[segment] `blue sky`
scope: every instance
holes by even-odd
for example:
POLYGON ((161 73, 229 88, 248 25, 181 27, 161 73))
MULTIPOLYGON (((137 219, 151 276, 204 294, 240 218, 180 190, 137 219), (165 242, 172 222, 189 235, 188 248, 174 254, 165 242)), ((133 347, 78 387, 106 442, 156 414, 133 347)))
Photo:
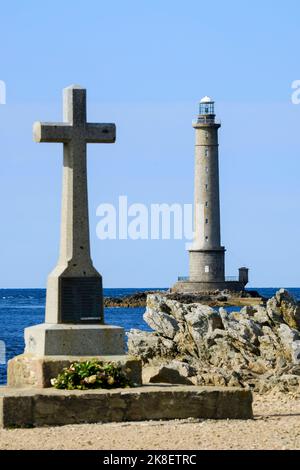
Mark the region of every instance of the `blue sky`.
POLYGON ((88 118, 96 122, 117 122, 117 144, 88 146, 88 159, 91 243, 94 263, 103 276, 105 287, 136 287, 169 286, 180 276, 188 273, 188 256, 185 250, 185 241, 172 240, 136 241, 99 241, 96 236, 96 207, 103 202, 116 202, 119 195, 127 195, 130 203, 191 203, 193 198, 194 132, 190 123, 196 114, 199 99, 206 94, 214 96, 218 116, 222 122, 220 133, 220 158, 222 241, 226 248, 226 275, 235 275, 239 265, 249 265, 251 286, 299 286, 300 239, 300 181, 300 107, 291 103, 292 81, 300 79, 299 60, 299 28, 300 6, 298 1, 265 1, 139 0, 98 0, 50 2, 12 0, 1 5, 1 58, 0 77, 7 85, 7 104, 0 106, 0 157, 1 253, 0 287, 44 287, 48 274, 55 264, 58 256, 62 159, 62 147, 55 144, 35 144, 32 140, 32 123, 36 120, 53 121, 62 119, 61 89, 74 82, 88 88, 88 118))

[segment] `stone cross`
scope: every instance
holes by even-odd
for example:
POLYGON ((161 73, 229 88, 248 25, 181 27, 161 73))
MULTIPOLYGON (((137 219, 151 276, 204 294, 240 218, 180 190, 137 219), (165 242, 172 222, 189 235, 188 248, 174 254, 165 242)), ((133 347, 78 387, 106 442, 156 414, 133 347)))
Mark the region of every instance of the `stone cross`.
POLYGON ((86 122, 86 90, 79 86, 73 85, 64 89, 64 123, 47 123, 35 122, 33 130, 35 142, 63 143, 64 152, 60 252, 58 263, 48 278, 46 306, 46 323, 70 323, 79 324, 104 323, 103 310, 102 277, 94 268, 90 255, 87 178, 86 151, 87 143, 114 143, 116 131, 115 124, 97 124, 86 122))

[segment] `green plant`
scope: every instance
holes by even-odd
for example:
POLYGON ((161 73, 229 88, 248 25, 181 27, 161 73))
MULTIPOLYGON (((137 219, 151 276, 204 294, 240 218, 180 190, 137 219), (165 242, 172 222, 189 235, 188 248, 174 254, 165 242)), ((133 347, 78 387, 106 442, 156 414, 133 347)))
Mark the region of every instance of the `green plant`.
POLYGON ((95 359, 82 362, 74 362, 68 367, 64 368, 62 372, 55 378, 51 379, 51 385, 58 389, 63 389, 72 390, 77 389, 82 390, 102 388, 108 389, 122 387, 132 387, 133 385, 126 375, 126 370, 124 371, 122 367, 115 363, 111 362, 106 362, 104 363, 95 359))

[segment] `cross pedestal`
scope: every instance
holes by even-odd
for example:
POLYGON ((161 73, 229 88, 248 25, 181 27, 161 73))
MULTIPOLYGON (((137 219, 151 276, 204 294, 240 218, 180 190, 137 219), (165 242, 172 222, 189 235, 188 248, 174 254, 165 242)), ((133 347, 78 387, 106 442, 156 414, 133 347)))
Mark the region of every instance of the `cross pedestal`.
POLYGON ((49 275, 47 287, 45 323, 25 329, 25 354, 13 359, 8 369, 8 381, 13 387, 19 384, 21 375, 23 381, 32 385, 32 376, 36 376, 36 382, 48 384, 51 377, 45 378, 57 358, 56 364, 68 361, 68 357, 87 357, 118 356, 124 354, 125 337, 123 328, 104 324, 102 278, 93 265, 90 254, 87 180, 86 149, 88 143, 115 143, 115 124, 100 124, 88 123, 86 119, 86 90, 74 85, 64 89, 64 118, 62 123, 47 123, 35 122, 33 129, 35 142, 63 143, 63 180, 61 224, 60 252, 57 265, 49 275), (42 372, 43 378, 39 377, 42 372))

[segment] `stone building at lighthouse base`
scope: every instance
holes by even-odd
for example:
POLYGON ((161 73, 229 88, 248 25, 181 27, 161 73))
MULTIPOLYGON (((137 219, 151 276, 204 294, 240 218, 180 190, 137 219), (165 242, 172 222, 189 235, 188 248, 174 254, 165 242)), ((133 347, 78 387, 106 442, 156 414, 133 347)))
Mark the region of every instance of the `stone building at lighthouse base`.
POLYGON ((174 292, 186 293, 209 292, 219 290, 223 291, 224 290, 239 292, 244 290, 246 285, 248 282, 248 268, 242 266, 239 270, 239 274, 238 278, 231 277, 225 278, 224 282, 223 280, 206 281, 201 281, 193 280, 187 277, 179 277, 177 282, 172 286, 171 291, 174 292))

